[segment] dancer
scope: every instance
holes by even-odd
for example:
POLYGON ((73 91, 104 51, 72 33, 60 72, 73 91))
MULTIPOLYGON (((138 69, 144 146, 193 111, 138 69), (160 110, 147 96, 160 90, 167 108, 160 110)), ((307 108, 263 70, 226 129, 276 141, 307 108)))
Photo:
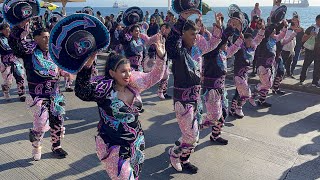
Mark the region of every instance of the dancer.
POLYGON ((235 12, 228 22, 228 27, 224 31, 222 36, 222 40, 216 49, 210 52, 204 56, 204 70, 203 77, 202 92, 207 111, 207 113, 202 124, 200 126, 201 129, 212 127, 212 132, 210 136, 210 140, 218 143, 223 145, 227 145, 228 141, 220 136, 222 128, 228 113, 228 101, 226 97, 227 93, 225 89, 225 80, 227 73, 227 59, 231 57, 240 49, 243 42, 243 36, 241 32, 243 28, 242 29, 242 24, 244 20, 243 13, 235 12), (234 43, 229 47, 227 46, 229 37, 231 37, 235 34, 239 35, 234 43))
POLYGON ((182 135, 172 148, 169 149, 170 161, 172 166, 178 171, 186 170, 191 173, 197 173, 198 168, 189 162, 190 156, 197 144, 199 132, 198 124, 201 122, 201 100, 200 96, 201 80, 202 55, 216 48, 221 40, 221 18, 222 14, 215 15, 216 23, 213 33, 208 32, 209 36, 208 40, 199 34, 197 34, 197 28, 194 22, 190 20, 187 20, 190 15, 195 14, 201 14, 197 8, 199 4, 187 3, 182 6, 178 4, 186 2, 178 0, 173 2, 173 6, 175 11, 180 14, 179 20, 174 26, 168 37, 166 49, 170 58, 173 62, 172 71, 174 78, 174 105, 176 116, 182 135))
MULTIPOLYGON (((172 99, 172 97, 171 96, 167 94, 169 78, 169 61, 168 59, 166 66, 166 70, 164 75, 160 82, 158 84, 158 97, 162 100, 172 99)), ((156 52, 154 44, 149 47, 148 57, 149 56, 144 62, 144 72, 150 72, 154 66, 155 62, 156 52)), ((165 40, 168 36, 171 31, 171 28, 169 24, 165 23, 160 26, 160 33, 164 39, 165 40)))
POLYGON ((14 12, 27 12, 18 9, 26 7, 19 5, 19 2, 5 2, 4 6, 8 7, 8 10, 4 11, 5 17, 10 24, 15 25, 13 28, 9 38, 9 44, 16 56, 22 58, 26 72, 30 97, 29 95, 26 99, 27 105, 32 111, 34 116, 33 127, 30 131, 29 135, 33 148, 32 153, 33 157, 36 161, 41 159, 41 145, 45 132, 50 129, 52 146, 51 148, 54 155, 58 158, 64 158, 69 154, 61 148, 61 139, 64 130, 63 125, 64 103, 64 96, 60 93, 58 83, 59 75, 58 68, 54 62, 52 61, 48 52, 49 34, 49 30, 41 28, 33 32, 34 41, 27 41, 26 38, 30 33, 29 24, 30 18, 39 15, 40 9, 38 1, 29 0, 24 2, 24 5, 28 7, 30 10, 29 14, 18 16, 14 15, 14 12))
POLYGON ((0 52, 1 58, 0 69, 3 79, 4 83, 1 85, 4 96, 6 100, 10 100, 10 89, 12 84, 13 78, 14 77, 16 81, 18 92, 19 98, 21 102, 24 102, 26 98, 25 95, 25 85, 24 87, 25 74, 23 66, 18 59, 13 53, 13 52, 8 43, 8 39, 10 35, 10 29, 9 24, 3 22, 0 26, 0 52))
POLYGON ((84 101, 97 101, 101 118, 98 127, 98 136, 96 136, 97 153, 99 158, 104 165, 108 174, 111 179, 138 179, 144 159, 144 152, 145 144, 143 131, 139 119, 138 121, 139 111, 142 104, 140 94, 143 91, 151 87, 159 81, 163 75, 165 68, 164 45, 157 44, 157 60, 156 67, 149 73, 144 73, 135 71, 131 71, 129 60, 122 56, 111 53, 109 57, 105 76, 96 77, 90 80, 90 72, 92 61, 87 63, 83 69, 77 75, 75 92, 77 96, 84 101))
POLYGON ((251 95, 250 85, 248 83, 248 71, 253 60, 256 48, 261 42, 264 37, 265 29, 264 25, 262 25, 262 27, 257 34, 254 39, 252 34, 244 34, 244 42, 241 46, 241 49, 235 54, 234 73, 234 78, 236 89, 236 91, 232 101, 232 104, 230 109, 229 114, 233 116, 237 116, 239 118, 243 118, 244 116, 244 112, 243 114, 242 108, 244 105, 248 100, 252 104, 250 105, 256 106, 254 99, 251 95))

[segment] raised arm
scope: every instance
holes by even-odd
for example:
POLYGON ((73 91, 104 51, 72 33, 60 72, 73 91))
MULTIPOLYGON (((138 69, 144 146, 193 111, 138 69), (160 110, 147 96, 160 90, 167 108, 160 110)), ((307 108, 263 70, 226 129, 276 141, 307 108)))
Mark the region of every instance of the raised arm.
POLYGON ((294 38, 294 36, 295 38, 297 34, 294 30, 289 36, 289 34, 285 36, 283 40, 281 42, 282 45, 285 45, 292 41, 294 38))
POLYGON ((169 59, 177 59, 175 58, 178 54, 178 47, 179 39, 181 38, 182 34, 183 27, 186 21, 186 19, 181 16, 180 16, 177 22, 176 22, 169 35, 166 42, 166 46, 167 54, 169 59))
POLYGON ((160 58, 157 54, 156 60, 156 64, 155 64, 153 69, 149 73, 145 73, 137 71, 133 71, 131 75, 130 84, 130 86, 141 92, 153 86, 161 80, 163 76, 166 69, 165 67, 166 57, 162 58, 160 58))
POLYGON ((142 40, 143 40, 145 45, 150 45, 155 43, 160 38, 160 34, 158 34, 158 33, 150 37, 146 34, 142 34, 141 32, 140 37, 142 40))
POLYGON ((26 38, 29 34, 29 28, 30 27, 26 26, 23 28, 22 28, 18 26, 14 26, 10 34, 9 40, 9 44, 13 51, 16 56, 22 58, 28 55, 32 54, 36 46, 36 43, 33 41, 27 41, 26 38))
POLYGON ((252 47, 255 51, 257 47, 260 43, 261 43, 265 36, 264 37, 265 31, 264 29, 260 29, 258 33, 254 39, 253 39, 252 43, 252 47))
POLYGON ((287 31, 287 29, 288 28, 284 27, 283 28, 280 32, 279 34, 275 35, 275 38, 277 42, 282 40, 285 36, 287 31))
POLYGON ((98 102, 102 100, 106 97, 109 96, 112 91, 113 80, 111 79, 107 79, 106 80, 104 76, 98 76, 91 79, 91 77, 92 67, 88 68, 84 67, 77 75, 75 87, 75 95, 79 98, 84 101, 94 101, 98 102))
POLYGON ((227 56, 227 58, 231 58, 234 54, 238 52, 239 49, 241 49, 241 45, 243 44, 243 39, 240 37, 239 37, 236 42, 229 47, 228 47, 226 52, 227 56))
POLYGON ((222 29, 216 26, 214 26, 213 29, 213 33, 207 32, 205 33, 208 34, 208 40, 203 36, 199 34, 197 35, 196 44, 200 49, 203 55, 213 50, 218 46, 221 41, 222 31, 222 29))

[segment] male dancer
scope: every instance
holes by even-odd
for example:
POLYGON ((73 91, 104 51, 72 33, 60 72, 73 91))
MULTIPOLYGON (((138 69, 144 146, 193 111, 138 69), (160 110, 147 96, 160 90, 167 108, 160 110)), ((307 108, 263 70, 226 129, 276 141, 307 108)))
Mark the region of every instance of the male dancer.
POLYGON ((236 91, 232 101, 232 104, 230 109, 229 114, 233 116, 237 116, 239 118, 243 118, 244 114, 242 110, 243 105, 245 104, 247 100, 254 106, 256 106, 254 100, 251 96, 251 92, 250 87, 248 83, 248 71, 250 67, 251 62, 253 61, 255 50, 257 47, 261 42, 264 37, 264 35, 265 31, 264 26, 258 33, 255 37, 254 40, 252 34, 244 34, 244 42, 241 46, 241 49, 235 54, 234 73, 234 78, 236 89, 236 91))
POLYGON ((215 15, 216 22, 216 26, 214 26, 214 34, 208 33, 210 36, 207 41, 204 37, 197 33, 197 29, 195 24, 192 20, 187 20, 189 16, 199 12, 195 10, 186 10, 181 13, 178 22, 174 25, 173 29, 169 35, 166 45, 166 49, 168 53, 168 57, 173 60, 172 70, 174 78, 174 105, 177 119, 182 135, 172 148, 169 149, 169 152, 171 164, 177 171, 187 170, 191 173, 197 173, 198 168, 190 163, 189 158, 197 144, 199 132, 198 125, 201 120, 201 100, 200 96, 201 84, 201 79, 202 55, 216 48, 221 40, 221 18, 222 14, 215 15))
POLYGON ((18 59, 13 53, 8 43, 8 38, 10 34, 10 29, 9 24, 3 22, 0 26, 0 48, 1 60, 0 69, 4 82, 5 83, 0 86, 2 86, 2 90, 4 94, 4 96, 8 101, 10 98, 10 92, 9 92, 12 84, 13 78, 14 77, 16 81, 18 92, 19 98, 21 102, 24 102, 26 98, 25 95, 25 89, 24 82, 25 74, 24 69, 22 65, 18 59))
POLYGON ((27 77, 30 96, 27 99, 27 104, 34 113, 33 129, 30 131, 29 135, 33 148, 32 153, 33 157, 36 161, 41 159, 41 145, 45 132, 50 129, 51 134, 52 150, 53 154, 58 158, 64 158, 69 154, 61 148, 61 139, 64 130, 63 123, 64 120, 62 114, 64 114, 64 96, 60 93, 59 86, 59 72, 58 68, 51 58, 48 52, 49 32, 47 29, 38 29, 33 32, 34 41, 28 42, 26 38, 30 31, 29 26, 29 20, 25 20, 13 28, 9 39, 9 43, 15 55, 23 59, 27 77))

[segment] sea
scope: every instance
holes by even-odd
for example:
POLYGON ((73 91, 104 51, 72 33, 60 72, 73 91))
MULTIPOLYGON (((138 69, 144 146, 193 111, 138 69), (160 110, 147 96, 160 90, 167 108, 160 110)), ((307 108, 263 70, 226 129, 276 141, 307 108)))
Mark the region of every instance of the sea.
MULTIPOLYGON (((303 8, 288 8, 286 18, 291 20, 293 12, 297 12, 300 16, 301 22, 301 27, 306 28, 314 24, 315 24, 315 19, 318 14, 320 14, 319 7, 311 6, 313 7, 303 8)), ((217 12, 221 12, 224 16, 224 17, 228 17, 228 7, 212 7, 213 11, 208 12, 207 15, 203 16, 203 20, 204 24, 208 27, 211 27, 213 22, 214 22, 214 12, 219 13, 217 12)), ((105 7, 93 7, 93 8, 95 12, 100 11, 103 17, 104 16, 108 16, 113 13, 116 17, 120 11, 125 11, 126 9, 119 8, 105 7)), ((148 11, 152 14, 157 8, 160 12, 162 12, 166 13, 168 9, 167 7, 144 7, 140 8, 144 11, 148 11)), ((262 17, 266 20, 269 15, 272 8, 273 7, 261 7, 262 13, 262 17)), ((67 15, 68 15, 72 14, 82 9, 82 7, 66 7, 67 15)), ((246 13, 250 16, 252 8, 254 7, 241 7, 240 5, 241 10, 246 13)), ((43 14, 45 10, 41 9, 42 13, 43 14)), ((197 17, 190 17, 191 19, 197 17)))

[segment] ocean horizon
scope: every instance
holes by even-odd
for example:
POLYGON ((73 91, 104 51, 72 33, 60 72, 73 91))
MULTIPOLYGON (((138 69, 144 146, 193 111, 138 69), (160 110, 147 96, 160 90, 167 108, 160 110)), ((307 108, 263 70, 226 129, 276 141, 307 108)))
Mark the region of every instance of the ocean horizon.
MULTIPOLYGON (((315 19, 318 14, 320 14, 319 8, 320 6, 311 6, 307 8, 295 8, 289 7, 287 13, 286 18, 291 20, 293 12, 297 11, 300 16, 301 21, 301 25, 303 28, 307 28, 315 23, 315 19)), ((226 18, 227 16, 226 21, 228 18, 228 7, 212 7, 213 11, 208 12, 207 15, 203 16, 203 20, 204 24, 208 27, 211 27, 213 22, 213 18, 214 12, 221 12, 226 18)), ((124 11, 127 9, 125 8, 101 7, 96 7, 92 6, 95 12, 100 11, 103 17, 104 16, 108 16, 113 13, 116 17, 120 11, 124 11)), ((141 7, 144 13, 148 10, 151 14, 153 13, 155 9, 159 9, 159 12, 163 11, 165 15, 169 7, 141 7)), ((272 8, 272 6, 263 6, 261 7, 262 13, 262 18, 266 20, 269 15, 272 8)), ((82 9, 84 7, 68 7, 68 5, 66 9, 67 15, 69 15, 74 13, 77 11, 82 9)), ((248 7, 240 7, 242 11, 246 13, 250 16, 252 8, 254 7, 246 6, 248 7)), ((42 13, 43 14, 45 10, 41 9, 42 13)), ((55 11, 59 11, 62 9, 60 8, 55 11)))

